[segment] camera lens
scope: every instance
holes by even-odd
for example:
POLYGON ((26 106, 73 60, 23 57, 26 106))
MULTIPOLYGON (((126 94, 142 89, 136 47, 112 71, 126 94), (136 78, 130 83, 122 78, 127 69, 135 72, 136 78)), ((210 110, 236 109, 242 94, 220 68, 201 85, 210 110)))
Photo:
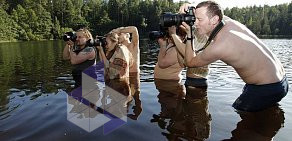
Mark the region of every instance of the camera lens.
POLYGON ((86 46, 100 46, 105 47, 107 43, 106 42, 106 38, 101 36, 100 37, 96 37, 96 39, 92 40, 91 39, 87 41, 86 46))
POLYGON ((177 19, 176 14, 168 13, 166 13, 160 16, 160 25, 163 27, 169 27, 173 25, 176 25, 177 19))
POLYGON ((185 22, 190 25, 193 25, 195 21, 195 16, 193 15, 193 11, 191 8, 188 13, 184 14, 173 14, 169 12, 167 12, 161 15, 160 18, 160 25, 163 27, 170 27, 174 25, 178 26, 179 25, 183 22, 185 22))
POLYGON ((165 33, 160 31, 153 31, 149 32, 149 39, 151 40, 155 40, 159 38, 161 38, 165 36, 165 33))
POLYGON ((77 37, 75 32, 66 32, 63 36, 63 40, 65 41, 69 41, 70 40, 74 42, 76 41, 77 37))
POLYGON ((69 41, 70 40, 70 36, 66 35, 63 35, 63 40, 65 41, 69 41))

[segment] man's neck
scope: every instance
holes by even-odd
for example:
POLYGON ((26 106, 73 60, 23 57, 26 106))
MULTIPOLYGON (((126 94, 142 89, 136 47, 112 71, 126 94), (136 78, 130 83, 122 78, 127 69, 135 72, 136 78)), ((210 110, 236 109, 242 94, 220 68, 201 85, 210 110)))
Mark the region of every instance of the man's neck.
POLYGON ((218 22, 217 24, 213 25, 212 30, 206 34, 209 38, 210 37, 212 33, 218 25, 220 23, 218 22))

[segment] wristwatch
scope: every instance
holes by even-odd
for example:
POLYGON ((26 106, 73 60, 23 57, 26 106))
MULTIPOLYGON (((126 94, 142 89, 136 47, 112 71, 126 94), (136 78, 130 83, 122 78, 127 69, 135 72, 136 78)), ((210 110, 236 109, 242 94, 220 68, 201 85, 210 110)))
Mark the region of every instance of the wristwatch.
POLYGON ((193 40, 193 38, 191 37, 187 37, 187 40, 193 40))

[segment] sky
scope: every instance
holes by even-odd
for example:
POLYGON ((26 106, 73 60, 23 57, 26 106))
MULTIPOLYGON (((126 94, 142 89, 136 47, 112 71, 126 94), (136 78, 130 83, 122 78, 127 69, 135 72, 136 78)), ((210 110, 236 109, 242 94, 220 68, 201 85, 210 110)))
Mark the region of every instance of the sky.
MULTIPOLYGON (((240 8, 248 6, 255 6, 253 5, 259 6, 268 5, 270 6, 277 5, 285 3, 289 3, 292 2, 292 0, 214 0, 219 3, 223 9, 227 8, 238 7, 240 8)), ((192 3, 194 2, 197 3, 204 0, 189 0, 187 1, 192 3)), ((174 2, 178 2, 181 0, 174 0, 174 2)))

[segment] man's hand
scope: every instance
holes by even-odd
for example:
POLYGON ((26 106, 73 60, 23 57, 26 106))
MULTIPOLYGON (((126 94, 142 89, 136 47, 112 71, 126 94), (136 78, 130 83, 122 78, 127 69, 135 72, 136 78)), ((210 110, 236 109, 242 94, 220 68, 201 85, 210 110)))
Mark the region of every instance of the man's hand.
POLYGON ((103 51, 103 50, 102 46, 95 46, 99 51, 103 51))
POLYGON ((186 14, 186 11, 188 11, 188 8, 192 5, 189 3, 184 3, 184 4, 180 6, 179 13, 182 14, 186 14))
POLYGON ((189 9, 189 7, 194 7, 197 5, 189 3, 183 3, 185 4, 181 5, 178 13, 182 14, 186 14, 186 11, 190 10, 189 9))
POLYGON ((74 42, 70 40, 68 41, 66 41, 66 43, 69 47, 69 48, 73 46, 74 44, 74 42))
POLYGON ((192 32, 190 27, 187 23, 183 22, 182 21, 182 25, 179 26, 183 29, 181 30, 184 30, 186 32, 188 37, 191 37, 191 32, 192 32))
POLYGON ((177 30, 176 26, 170 26, 172 27, 168 27, 169 35, 175 34, 176 36, 176 28, 177 30))

